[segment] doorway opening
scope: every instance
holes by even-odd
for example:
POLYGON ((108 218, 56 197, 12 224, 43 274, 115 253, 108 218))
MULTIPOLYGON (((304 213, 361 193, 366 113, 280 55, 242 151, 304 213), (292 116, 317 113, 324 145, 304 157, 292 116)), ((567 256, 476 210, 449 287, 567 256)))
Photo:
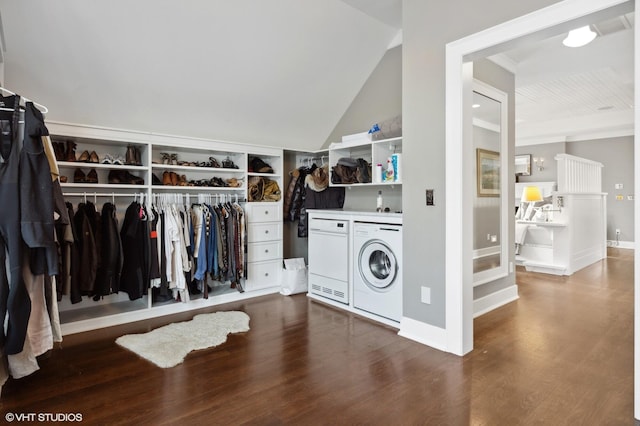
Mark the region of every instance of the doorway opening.
MULTIPOLYGON (((461 113, 469 101, 471 91, 472 61, 503 51, 514 45, 544 39, 554 34, 567 31, 580 24, 609 16, 626 13, 633 9, 633 2, 616 0, 579 2, 568 0, 451 43, 447 45, 446 60, 447 73, 446 94, 446 151, 447 211, 447 242, 446 256, 447 286, 446 301, 447 346, 449 351, 461 355, 470 351, 473 347, 472 241, 472 209, 469 203, 471 190, 475 189, 469 169, 472 159, 464 145, 463 118, 461 113)), ((634 81, 638 81, 638 66, 634 71, 634 81)), ((638 180, 637 169, 634 178, 638 180)), ((640 162, 636 161, 636 170, 640 162)))

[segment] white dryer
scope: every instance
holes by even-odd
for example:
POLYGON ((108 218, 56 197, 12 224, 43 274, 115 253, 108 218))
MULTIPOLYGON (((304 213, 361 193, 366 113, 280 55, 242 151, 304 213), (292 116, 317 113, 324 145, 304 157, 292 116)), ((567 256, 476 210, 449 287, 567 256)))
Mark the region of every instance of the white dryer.
POLYGON ((402 315, 402 225, 391 224, 356 222, 353 228, 354 235, 353 278, 353 303, 355 308, 395 321, 400 322, 402 315))

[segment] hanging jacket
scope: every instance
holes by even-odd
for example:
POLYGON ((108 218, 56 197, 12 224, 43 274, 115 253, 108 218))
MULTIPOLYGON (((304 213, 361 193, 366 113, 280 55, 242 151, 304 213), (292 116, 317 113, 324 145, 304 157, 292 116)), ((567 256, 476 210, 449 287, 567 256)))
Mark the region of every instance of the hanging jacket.
POLYGON ((297 171, 298 177, 295 182, 295 185, 292 191, 290 207, 286 212, 286 216, 289 220, 293 222, 299 220, 301 214, 301 210, 304 206, 304 200, 305 194, 304 183, 306 177, 311 170, 307 167, 300 167, 297 171))
POLYGON ((296 169, 289 173, 291 177, 289 183, 286 190, 283 202, 283 216, 286 221, 289 217, 289 213, 291 209, 293 197, 295 190, 296 184, 300 176, 300 173, 298 169, 296 169))
POLYGON ((23 239, 30 249, 30 263, 32 272, 36 275, 45 273, 53 275, 58 273, 58 267, 57 248, 55 243, 54 212, 54 203, 52 182, 49 164, 41 138, 48 135, 48 130, 45 126, 42 114, 31 102, 27 102, 25 109, 25 127, 23 145, 20 155, 19 172, 19 177, 21 216, 21 231, 23 239))
POLYGON ((89 218, 87 216, 87 205, 81 202, 73 218, 74 234, 74 248, 78 249, 72 251, 76 256, 71 262, 76 264, 77 269, 75 269, 76 275, 72 275, 72 285, 76 285, 82 295, 93 295, 95 287, 95 283, 98 259, 94 234, 89 218))
POLYGON ((306 189, 304 215, 301 213, 298 229, 298 237, 308 237, 308 230, 307 209, 327 209, 342 208, 345 200, 345 187, 328 187, 320 192, 315 191, 308 187, 306 189))
POLYGON ((100 249, 101 259, 99 263, 95 291, 97 297, 119 292, 120 287, 120 276, 123 262, 121 241, 118 231, 118 222, 116 216, 116 206, 108 202, 103 205, 100 223, 101 234, 100 249))
POLYGON ((123 262, 120 285, 120 291, 127 292, 130 300, 135 300, 141 298, 147 291, 149 279, 150 239, 147 222, 142 220, 141 215, 141 205, 134 201, 126 210, 125 215, 120 233, 123 250, 123 262))

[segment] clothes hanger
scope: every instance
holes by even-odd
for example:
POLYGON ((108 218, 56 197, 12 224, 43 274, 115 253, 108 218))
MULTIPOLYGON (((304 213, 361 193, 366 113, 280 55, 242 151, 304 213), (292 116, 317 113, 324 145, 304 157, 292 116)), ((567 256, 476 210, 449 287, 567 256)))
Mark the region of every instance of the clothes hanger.
MULTIPOLYGON (((35 102, 31 100, 30 99, 20 95, 21 99, 22 100, 26 103, 27 102, 32 102, 34 106, 35 106, 44 114, 48 113, 48 108, 45 106, 41 104, 35 102)), ((16 96, 18 96, 13 92, 5 88, 1 87, 0 86, 0 91, 3 95, 16 96)))

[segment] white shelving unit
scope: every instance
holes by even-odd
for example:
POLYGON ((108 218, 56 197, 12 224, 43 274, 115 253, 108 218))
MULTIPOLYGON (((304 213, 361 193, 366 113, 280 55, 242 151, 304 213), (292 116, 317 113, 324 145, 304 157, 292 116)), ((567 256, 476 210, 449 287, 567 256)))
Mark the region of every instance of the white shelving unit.
POLYGON ((371 164, 372 172, 372 182, 366 183, 341 184, 329 183, 334 186, 354 187, 359 186, 383 186, 402 185, 401 181, 376 182, 373 178, 377 164, 381 164, 383 169, 386 170, 387 164, 387 160, 395 153, 402 153, 402 137, 398 137, 388 139, 373 141, 365 141, 354 143, 340 143, 332 144, 329 149, 329 163, 331 167, 336 165, 339 159, 345 157, 356 159, 361 158, 371 164))
POLYGON ((54 141, 65 142, 69 140, 76 143, 76 157, 84 151, 95 151, 101 161, 108 154, 126 159, 127 146, 139 148, 141 165, 124 165, 62 161, 58 163, 62 175, 67 176, 68 182, 61 185, 67 201, 75 205, 84 199, 93 201, 99 209, 103 200, 116 203, 120 224, 127 206, 141 195, 152 201, 154 194, 209 194, 232 195, 244 204, 249 234, 247 279, 244 284, 245 292, 241 293, 227 285, 216 285, 206 300, 196 295, 187 303, 172 301, 154 305, 150 294, 134 301, 128 300, 126 293, 111 294, 96 302, 84 295, 82 302, 72 305, 67 294, 59 304, 63 334, 69 334, 226 303, 278 292, 282 265, 282 202, 247 202, 248 178, 255 176, 276 180, 283 196, 283 150, 279 148, 238 143, 77 125, 64 123, 48 122, 47 126, 54 141), (162 182, 164 171, 185 176, 187 185, 153 185, 153 174, 162 182), (109 173, 113 171, 130 174, 144 180, 144 184, 109 183, 109 173), (249 157, 259 157, 273 168, 273 173, 249 173, 249 157), (189 186, 189 182, 208 181, 215 177, 225 181, 233 178, 242 183, 238 186, 189 186), (96 172, 99 183, 78 183, 73 180, 76 169, 82 170, 85 175, 93 168, 96 172), (175 154, 180 164, 163 164, 162 153, 175 154), (210 167, 210 156, 221 166, 229 159, 233 167, 210 167), (260 238, 252 229, 253 225, 268 233, 260 238))

